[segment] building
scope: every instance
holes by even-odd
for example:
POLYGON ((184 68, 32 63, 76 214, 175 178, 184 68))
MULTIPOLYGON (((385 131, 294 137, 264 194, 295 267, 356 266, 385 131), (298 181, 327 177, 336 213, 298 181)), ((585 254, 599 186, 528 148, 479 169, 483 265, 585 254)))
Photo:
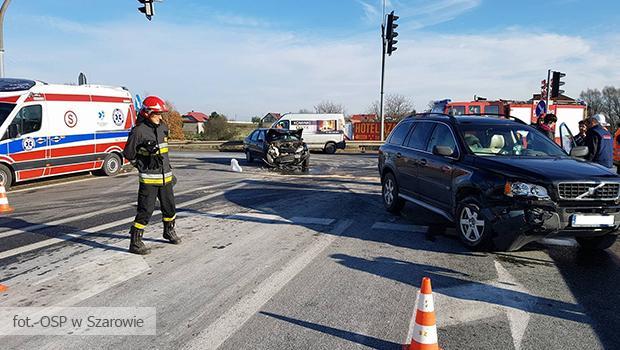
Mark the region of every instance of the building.
POLYGON ((279 113, 269 113, 263 117, 260 122, 260 125, 263 127, 270 127, 273 123, 277 121, 281 118, 281 114, 279 113))
POLYGON ((368 122, 374 122, 378 121, 378 116, 375 114, 355 114, 357 115, 353 115, 349 118, 351 122, 351 123, 368 122))
POLYGON ((209 117, 204 113, 192 111, 182 116, 183 124, 183 131, 186 132, 196 134, 204 133, 205 129, 204 125, 208 120, 209 117))

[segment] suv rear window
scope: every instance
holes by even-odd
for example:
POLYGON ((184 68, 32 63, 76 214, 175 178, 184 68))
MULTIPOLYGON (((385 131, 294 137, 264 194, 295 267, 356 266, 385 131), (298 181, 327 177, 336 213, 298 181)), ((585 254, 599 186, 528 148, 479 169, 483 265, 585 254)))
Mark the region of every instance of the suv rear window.
POLYGON ((431 122, 418 122, 414 124, 414 128, 409 139, 407 143, 407 147, 420 150, 426 150, 428 141, 432 131, 436 124, 431 122))
POLYGON ((411 122, 403 122, 396 126, 396 127, 392 132, 389 137, 388 142, 389 144, 398 145, 398 146, 402 145, 409 132, 410 128, 412 124, 411 122))

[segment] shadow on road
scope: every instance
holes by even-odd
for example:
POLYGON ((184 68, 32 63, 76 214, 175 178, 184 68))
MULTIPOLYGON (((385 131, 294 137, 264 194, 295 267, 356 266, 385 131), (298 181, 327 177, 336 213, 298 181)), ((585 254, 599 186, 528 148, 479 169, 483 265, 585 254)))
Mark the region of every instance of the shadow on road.
POLYGON ((261 311, 260 314, 299 326, 316 331, 336 337, 374 349, 394 350, 398 349, 402 349, 402 344, 400 344, 356 333, 318 324, 271 313, 261 311))
POLYGON ((469 277, 465 274, 451 269, 415 263, 384 257, 378 257, 372 260, 341 254, 335 254, 331 257, 344 266, 417 287, 423 277, 430 277, 435 285, 440 286, 439 293, 463 300, 480 301, 488 303, 521 310, 529 313, 545 315, 581 323, 588 323, 589 319, 583 314, 584 310, 581 306, 551 299, 539 297, 518 291, 498 287, 458 277, 469 277), (466 285, 473 290, 479 290, 483 293, 473 293, 465 292, 459 288, 452 288, 466 285))

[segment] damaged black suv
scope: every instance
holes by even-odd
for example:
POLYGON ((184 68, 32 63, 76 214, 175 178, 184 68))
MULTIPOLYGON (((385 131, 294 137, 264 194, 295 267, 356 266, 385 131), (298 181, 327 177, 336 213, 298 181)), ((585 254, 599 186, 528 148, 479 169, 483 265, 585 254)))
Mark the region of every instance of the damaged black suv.
POLYGON ((582 147, 574 148, 570 155, 540 132, 516 119, 484 115, 454 117, 443 114, 428 113, 411 116, 400 122, 380 149, 379 168, 382 181, 382 197, 386 209, 391 212, 399 212, 407 201, 415 203, 442 216, 454 224, 462 241, 469 247, 502 250, 517 250, 529 242, 551 237, 573 237, 586 249, 606 249, 615 243, 620 227, 620 177, 608 169, 578 158, 588 152, 582 147))

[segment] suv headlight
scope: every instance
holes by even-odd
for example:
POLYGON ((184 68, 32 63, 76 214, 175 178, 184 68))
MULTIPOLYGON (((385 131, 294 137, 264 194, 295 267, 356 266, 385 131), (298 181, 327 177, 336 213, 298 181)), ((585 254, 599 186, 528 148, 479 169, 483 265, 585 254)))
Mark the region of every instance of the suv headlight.
POLYGON ((504 192, 507 196, 512 197, 532 197, 540 199, 550 199, 547 189, 545 187, 537 185, 520 182, 516 182, 512 183, 507 181, 504 192))

